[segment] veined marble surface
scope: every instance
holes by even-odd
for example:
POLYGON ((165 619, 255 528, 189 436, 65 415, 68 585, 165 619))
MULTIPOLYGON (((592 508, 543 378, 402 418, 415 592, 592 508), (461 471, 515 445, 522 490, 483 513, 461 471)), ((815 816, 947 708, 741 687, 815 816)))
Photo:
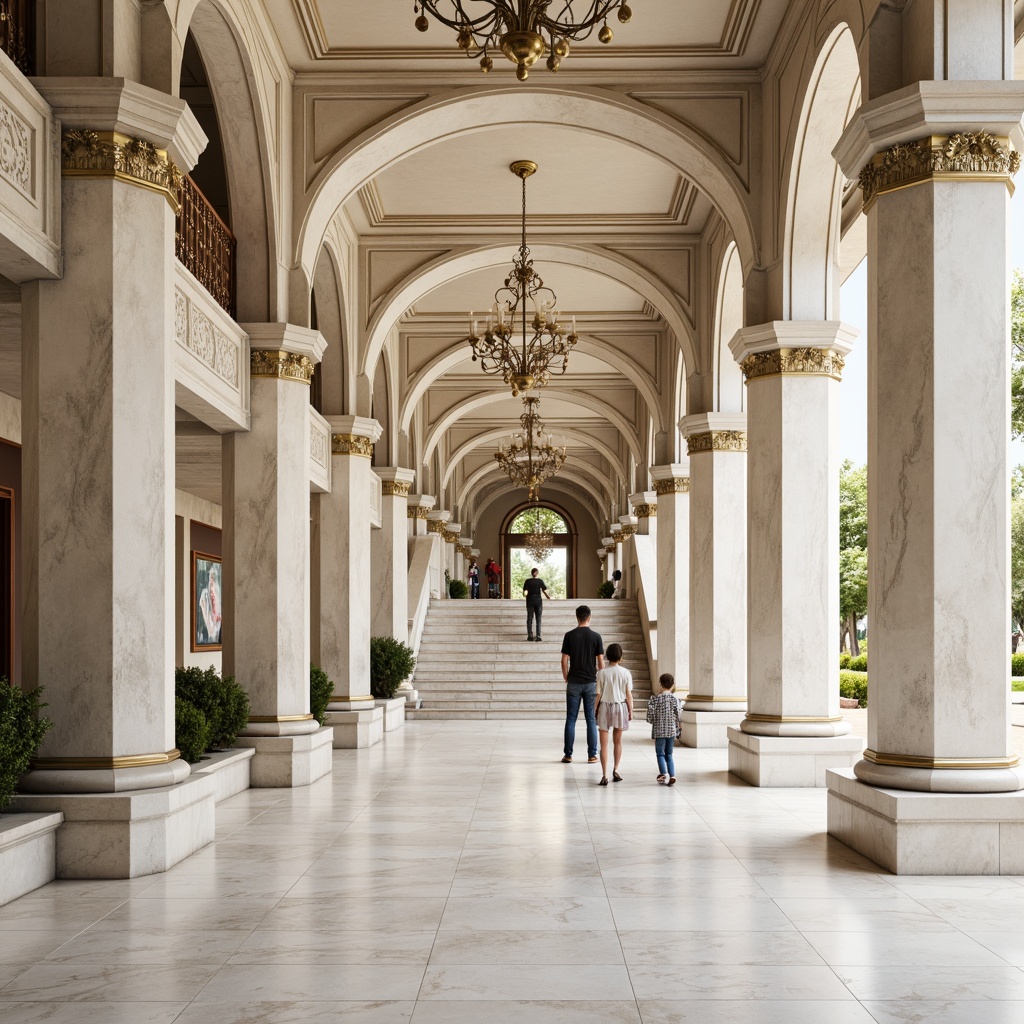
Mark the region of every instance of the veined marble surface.
MULTIPOLYGON (((652 743, 640 722, 626 734, 621 783, 598 787, 599 768, 582 761, 561 765, 558 722, 414 722, 371 749, 334 751, 332 774, 301 790, 250 790, 219 804, 217 842, 164 874, 126 881, 53 883, 0 909, 0 1019, 6 1024, 286 1024, 351 1021, 361 1024, 574 1024, 587 1018, 622 1024, 667 1024, 694 1019, 713 1024, 975 1024, 1008 1024, 1024 1019, 1024 877, 895 877, 825 835, 825 792, 814 790, 760 790, 727 780, 724 749, 676 749, 677 786, 657 786, 652 743)), ((855 732, 863 734, 866 712, 851 712, 855 732)))

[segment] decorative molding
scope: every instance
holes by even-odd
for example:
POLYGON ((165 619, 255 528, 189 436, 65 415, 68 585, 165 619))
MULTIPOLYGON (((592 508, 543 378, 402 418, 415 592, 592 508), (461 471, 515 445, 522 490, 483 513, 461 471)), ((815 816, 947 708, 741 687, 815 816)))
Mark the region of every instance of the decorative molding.
POLYGON ((621 533, 620 535, 622 539, 635 535, 637 532, 637 526, 630 524, 624 524, 621 528, 621 533))
POLYGON ((180 758, 180 752, 176 747, 168 751, 150 754, 129 755, 106 757, 51 757, 33 758, 30 763, 33 770, 112 770, 152 766, 170 763, 180 758))
POLYGON ((314 463, 326 470, 329 466, 330 433, 324 430, 322 424, 315 419, 310 417, 310 457, 314 463))
POLYGON ((428 519, 428 523, 427 528, 428 532, 437 534, 443 537, 447 534, 444 521, 440 519, 428 519))
POLYGON ((611 544, 606 546, 604 550, 605 550, 606 554, 615 554, 616 544, 614 543, 611 544))
POLYGON ((766 714, 752 713, 748 712, 744 717, 751 721, 777 724, 782 723, 832 723, 844 720, 842 716, 801 716, 766 714))
POLYGON ((396 480, 390 481, 386 480, 382 480, 382 494, 385 496, 400 496, 407 497, 411 489, 411 482, 396 480))
POLYGON ((236 391, 240 389, 240 365, 242 353, 239 343, 217 327, 210 317, 180 289, 175 288, 175 338, 177 343, 194 355, 236 391))
POLYGON ((976 758, 936 757, 917 755, 880 753, 869 748, 864 750, 863 758, 868 761, 880 765, 913 768, 944 770, 981 770, 1015 768, 1021 763, 1018 755, 1012 755, 1004 757, 976 758))
POLYGON ((331 449, 333 454, 340 455, 351 455, 372 458, 374 453, 374 444, 367 436, 347 433, 333 433, 331 437, 331 449))
POLYGON ((21 191, 27 196, 32 196, 32 175, 33 167, 30 126, 5 104, 0 101, 0 175, 21 191))
MULTIPOLYGON (((634 506, 634 513, 637 518, 653 518, 657 516, 658 507, 656 503, 641 503, 634 506)), ((686 478, 686 486, 688 490, 689 481, 686 478)), ((674 483, 674 480, 667 483, 674 483)))
POLYGON ((858 186, 862 189, 865 210, 881 194, 938 178, 952 177, 979 180, 1005 180, 1012 190, 1011 178, 1020 168, 1021 158, 1019 153, 1011 148, 1008 138, 995 136, 985 131, 928 136, 912 142, 895 145, 877 154, 861 171, 858 186))
POLYGON ((407 518, 427 521, 429 509, 421 506, 412 506, 407 509, 407 518))
POLYGON ((254 378, 289 380, 309 385, 314 371, 314 364, 307 356, 279 350, 251 349, 250 354, 250 374, 254 378))
MULTIPOLYGON (((660 496, 678 493, 688 493, 690 488, 690 477, 672 477, 655 481, 655 491, 660 496)), ((654 506, 656 514, 657 506, 654 506)), ((639 512, 635 513, 639 516, 639 512)))
POLYGON ((162 193, 176 214, 181 210, 178 195, 181 183, 181 173, 165 151, 145 140, 111 131, 99 131, 81 128, 68 128, 63 133, 61 150, 63 175, 67 177, 104 178, 117 180, 162 193))
POLYGON ((687 450, 689 455, 711 451, 730 452, 747 452, 747 438, 746 431, 728 430, 720 431, 708 431, 690 435, 687 439, 687 450))
POLYGON ((790 375, 826 376, 840 382, 845 362, 843 355, 831 349, 812 347, 797 348, 782 348, 752 354, 743 359, 740 366, 748 382, 754 379, 790 375))

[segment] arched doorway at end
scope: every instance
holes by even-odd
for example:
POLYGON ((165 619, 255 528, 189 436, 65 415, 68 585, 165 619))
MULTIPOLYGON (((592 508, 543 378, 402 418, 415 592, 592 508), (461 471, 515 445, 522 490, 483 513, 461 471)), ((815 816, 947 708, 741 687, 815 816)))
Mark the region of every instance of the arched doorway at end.
POLYGON ((554 501, 522 502, 509 511, 502 523, 500 539, 503 574, 503 593, 505 598, 522 598, 522 581, 534 566, 539 568, 553 598, 575 598, 577 593, 576 573, 578 533, 574 519, 567 510, 554 501), (550 532, 552 537, 551 555, 542 561, 536 560, 526 550, 527 536, 538 519, 542 528, 550 532))

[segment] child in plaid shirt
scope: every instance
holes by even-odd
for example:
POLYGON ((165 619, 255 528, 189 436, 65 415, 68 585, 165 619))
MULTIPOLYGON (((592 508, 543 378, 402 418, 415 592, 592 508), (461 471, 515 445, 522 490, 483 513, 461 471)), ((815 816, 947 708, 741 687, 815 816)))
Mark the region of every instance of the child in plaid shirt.
POLYGON ((652 726, 652 737, 655 741, 656 754, 660 774, 656 777, 659 784, 672 785, 676 783, 673 753, 674 742, 677 737, 680 726, 679 720, 680 706, 674 692, 675 685, 673 676, 667 673, 661 675, 659 680, 661 692, 648 701, 646 719, 652 726))

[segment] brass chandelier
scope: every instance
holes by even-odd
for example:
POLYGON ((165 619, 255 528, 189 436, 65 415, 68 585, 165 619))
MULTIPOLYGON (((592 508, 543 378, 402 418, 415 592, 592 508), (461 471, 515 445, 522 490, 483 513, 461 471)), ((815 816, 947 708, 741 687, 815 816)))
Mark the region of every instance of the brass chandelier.
POLYGON ((443 24, 457 31, 457 45, 472 59, 479 58, 481 70, 486 73, 494 68, 490 52, 499 50, 517 67, 516 76, 521 81, 527 80, 529 68, 544 54, 549 54, 545 66, 555 73, 569 52, 570 42, 586 40, 601 23, 598 39, 603 45, 612 42, 613 34, 607 23, 609 16, 616 11, 618 22, 625 24, 631 20, 632 11, 626 0, 414 0, 415 27, 425 33, 429 27, 428 14, 443 24), (473 17, 467 9, 472 5, 477 12, 473 17), (553 6, 558 14, 550 13, 553 6))
POLYGON ((484 373, 501 375, 505 383, 511 386, 513 396, 547 384, 552 374, 565 374, 568 354, 578 341, 574 316, 569 330, 558 322, 557 297, 534 269, 526 239, 526 179, 538 170, 536 162, 523 160, 512 163, 509 168, 522 182, 522 217, 521 242, 518 253, 513 259, 512 272, 498 291, 482 338, 477 335, 477 322, 471 312, 469 343, 473 351, 472 361, 480 361, 484 373))
POLYGON ((549 433, 545 436, 544 426, 539 416, 539 398, 528 396, 523 399, 525 410, 520 419, 522 430, 505 446, 500 446, 494 457, 512 483, 528 488, 530 501, 538 501, 541 484, 559 471, 566 460, 566 445, 557 446, 553 444, 549 433))
POLYGON ((540 518, 540 510, 536 509, 532 531, 524 537, 527 550, 536 561, 543 562, 552 552, 554 544, 554 536, 550 531, 543 529, 540 518))

